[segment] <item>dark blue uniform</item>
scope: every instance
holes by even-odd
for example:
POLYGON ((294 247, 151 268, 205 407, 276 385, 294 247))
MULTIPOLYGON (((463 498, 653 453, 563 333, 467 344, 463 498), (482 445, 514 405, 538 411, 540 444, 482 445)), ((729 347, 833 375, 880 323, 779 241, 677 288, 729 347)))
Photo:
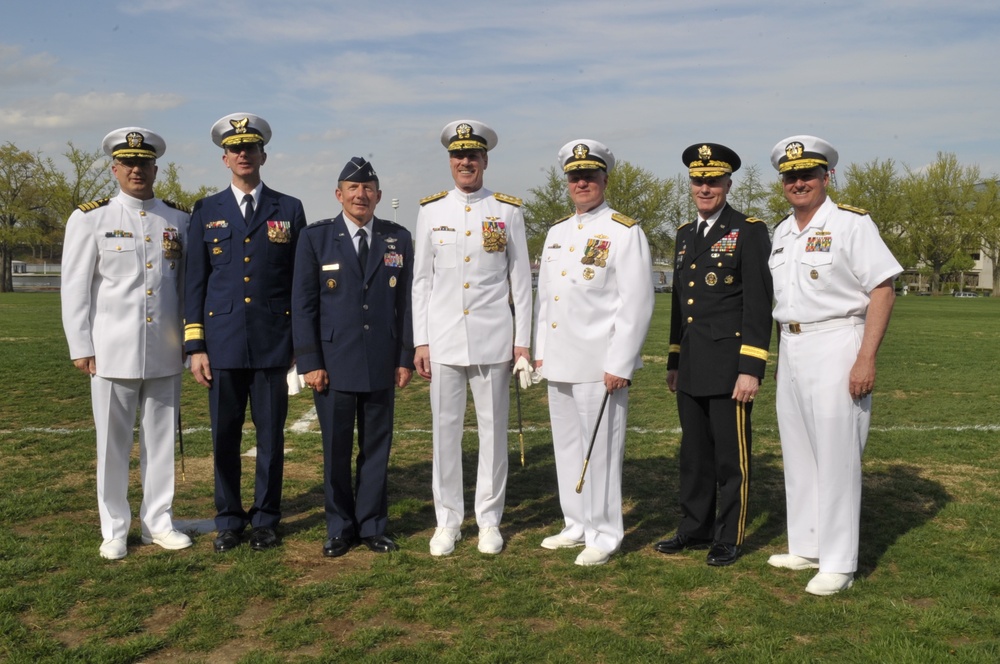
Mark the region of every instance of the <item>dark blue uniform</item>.
POLYGON ((328 537, 365 538, 384 534, 387 521, 387 470, 392 434, 396 367, 414 368, 410 301, 413 249, 411 234, 402 226, 374 217, 368 260, 363 273, 347 221, 342 215, 312 224, 304 232, 297 247, 293 296, 293 335, 299 374, 322 369, 329 374, 329 389, 313 394, 323 437, 325 503, 328 537), (352 490, 351 462, 355 421, 358 429, 357 486, 352 490))
POLYGON ((291 307, 292 276, 296 243, 306 223, 301 201, 263 186, 254 215, 247 225, 230 187, 197 203, 192 214, 185 276, 185 353, 207 352, 213 378, 209 393, 215 467, 216 529, 241 531, 248 525, 273 529, 279 521, 283 470, 284 427, 288 404, 286 374, 292 362, 291 307), (244 510, 240 495, 240 447, 248 397, 257 434, 255 500, 249 511, 244 510))
POLYGON ((683 432, 680 457, 682 518, 677 535, 738 546, 742 545, 746 524, 750 478, 752 401, 744 404, 731 398, 740 372, 764 379, 771 329, 772 281, 767 263, 770 241, 766 225, 758 219, 750 219, 727 204, 705 238, 698 237, 696 223, 685 224, 678 229, 673 283, 668 370, 678 369, 677 394, 679 416, 683 432))

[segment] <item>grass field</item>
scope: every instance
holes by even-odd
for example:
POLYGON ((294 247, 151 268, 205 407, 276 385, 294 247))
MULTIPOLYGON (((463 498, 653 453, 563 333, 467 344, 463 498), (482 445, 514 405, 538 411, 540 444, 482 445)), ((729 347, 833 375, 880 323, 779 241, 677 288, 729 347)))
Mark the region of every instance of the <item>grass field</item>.
MULTIPOLYGON (((900 298, 880 358, 872 430, 866 452, 859 575, 852 590, 822 599, 803 593, 811 573, 774 570, 766 557, 786 549, 781 459, 770 379, 756 401, 751 516, 744 557, 731 568, 709 568, 701 551, 666 558, 649 547, 678 525, 678 425, 674 401, 663 386, 670 296, 661 295, 632 393, 624 474, 626 536, 622 551, 605 567, 581 568, 572 564, 577 551, 546 552, 538 543, 561 526, 543 386, 522 393, 528 465, 519 466, 516 431, 512 434, 504 553, 485 557, 475 547, 476 526, 470 517, 454 556, 436 560, 426 550, 434 524, 430 487, 431 446, 427 383, 419 379, 399 394, 390 481, 390 528, 403 550, 385 557, 358 548, 343 558, 324 560, 320 438, 317 429, 288 433, 282 548, 257 555, 244 546, 232 554, 214 555, 210 533, 197 536, 194 548, 173 552, 141 544, 135 515, 126 560, 102 561, 95 493, 93 427, 86 379, 70 366, 59 320, 58 294, 0 294, 0 658, 8 661, 143 662, 470 662, 1000 662, 1000 454, 1000 398, 994 373, 1000 364, 1000 299, 900 298)), ((193 522, 214 516, 206 393, 186 375, 183 393, 187 480, 178 479, 174 518, 193 522)), ((289 427, 311 408, 310 395, 292 397, 289 427)), ((474 478, 475 436, 467 430, 466 479, 474 478)), ((137 462, 133 462, 133 515, 139 502, 137 462)))

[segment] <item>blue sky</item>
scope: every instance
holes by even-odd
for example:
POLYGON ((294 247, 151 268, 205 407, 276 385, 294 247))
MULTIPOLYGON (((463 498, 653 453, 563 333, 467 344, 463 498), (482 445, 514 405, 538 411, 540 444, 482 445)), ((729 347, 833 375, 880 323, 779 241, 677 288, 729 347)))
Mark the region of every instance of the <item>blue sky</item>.
POLYGON ((727 144, 770 179, 769 151, 781 138, 801 132, 823 136, 841 152, 841 167, 887 157, 917 169, 934 160, 938 151, 954 152, 962 163, 979 165, 984 175, 1000 173, 1000 143, 996 119, 1000 109, 1000 9, 995 1, 886 0, 794 3, 729 1, 680 4, 663 0, 492 2, 400 2, 153 0, 65 2, 17 0, 4 8, 0 31, 0 139, 57 158, 71 139, 77 147, 96 150, 107 131, 125 125, 145 126, 162 134, 169 145, 163 161, 178 164, 185 187, 227 185, 229 176, 209 135, 213 122, 231 112, 253 112, 267 119, 275 130, 262 176, 271 187, 302 198, 310 221, 336 214, 335 178, 352 155, 369 156, 381 179, 384 195, 378 216, 394 218, 389 199, 400 198, 398 221, 413 227, 419 197, 452 187, 446 155, 438 140, 441 128, 453 119, 475 118, 494 126, 500 138, 485 175, 488 188, 523 197, 542 181, 560 145, 583 136, 607 143, 617 155, 666 178, 684 172, 679 155, 688 144, 707 140, 727 144))

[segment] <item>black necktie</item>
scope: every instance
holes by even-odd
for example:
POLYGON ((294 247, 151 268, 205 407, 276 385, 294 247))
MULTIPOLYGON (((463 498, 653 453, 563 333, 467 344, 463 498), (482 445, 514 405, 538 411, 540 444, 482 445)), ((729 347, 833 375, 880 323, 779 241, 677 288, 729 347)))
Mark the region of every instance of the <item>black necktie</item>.
POLYGON ((707 232, 708 224, 707 220, 702 220, 699 224, 697 231, 699 238, 704 238, 707 232))
POLYGON ((364 272, 367 262, 369 250, 369 246, 367 240, 367 233, 363 228, 358 231, 359 242, 358 245, 358 257, 363 272, 364 272))
POLYGON ((254 208, 253 197, 251 194, 247 194, 242 198, 245 204, 244 213, 244 220, 247 225, 249 225, 254 213, 254 208))

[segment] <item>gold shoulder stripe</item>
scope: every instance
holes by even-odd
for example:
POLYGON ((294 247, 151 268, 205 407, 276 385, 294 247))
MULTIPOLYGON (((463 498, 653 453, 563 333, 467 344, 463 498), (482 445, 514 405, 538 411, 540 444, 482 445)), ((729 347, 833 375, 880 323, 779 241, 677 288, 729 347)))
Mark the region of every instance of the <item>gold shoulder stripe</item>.
POLYGON ((575 215, 573 214, 569 214, 552 222, 553 226, 563 222, 569 219, 575 215))
POLYGON ((190 213, 189 209, 179 204, 169 200, 161 199, 164 204, 172 208, 186 213, 190 213))
POLYGON ((615 211, 612 215, 612 219, 617 222, 630 228, 639 222, 625 215, 615 211))
POLYGON ((869 213, 867 210, 844 204, 838 204, 838 208, 860 215, 868 215, 869 213))
POLYGON ((448 191, 443 191, 424 198, 419 201, 419 204, 422 206, 434 201, 438 200, 448 195, 448 191))
POLYGON ((523 203, 522 199, 512 196, 504 194, 497 192, 493 194, 496 200, 518 207, 521 207, 523 203))
POLYGON ((763 221, 764 220, 754 217, 747 217, 745 221, 748 223, 762 223, 763 221))
POLYGON ((741 345, 740 354, 763 360, 766 362, 769 355, 768 350, 747 345, 741 345))
POLYGON ((78 209, 84 212, 89 212, 97 209, 104 206, 108 205, 111 199, 109 198, 104 198, 97 200, 88 202, 78 205, 78 209))
POLYGON ((679 231, 684 228, 691 225, 694 222, 688 221, 690 222, 686 222, 680 225, 677 229, 679 231))

